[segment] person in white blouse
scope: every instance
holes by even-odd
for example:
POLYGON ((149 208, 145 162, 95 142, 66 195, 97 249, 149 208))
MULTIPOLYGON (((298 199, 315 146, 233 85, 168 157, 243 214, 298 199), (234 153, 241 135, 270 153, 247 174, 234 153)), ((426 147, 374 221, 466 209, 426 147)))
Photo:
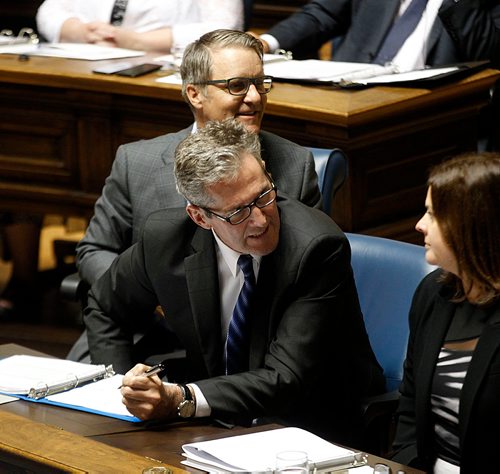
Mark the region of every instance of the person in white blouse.
POLYGON ((132 49, 150 51, 169 52, 174 45, 182 48, 205 33, 220 28, 243 29, 243 0, 45 0, 38 10, 36 19, 39 33, 49 42, 67 42, 88 43, 132 49))

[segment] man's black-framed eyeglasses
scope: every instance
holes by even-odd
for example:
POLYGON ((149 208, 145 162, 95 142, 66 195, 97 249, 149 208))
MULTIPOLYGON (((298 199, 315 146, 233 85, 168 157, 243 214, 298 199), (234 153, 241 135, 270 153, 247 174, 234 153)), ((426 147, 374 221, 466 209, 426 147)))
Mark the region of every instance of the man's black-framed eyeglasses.
POLYGON ((260 195, 250 203, 237 209, 227 216, 222 216, 209 209, 201 207, 202 209, 210 215, 214 216, 221 220, 233 225, 237 225, 243 222, 251 215, 252 209, 254 206, 261 209, 275 202, 277 195, 277 189, 273 181, 271 179, 271 188, 260 195))
POLYGON ((209 80, 194 84, 197 85, 217 85, 222 84, 229 94, 237 96, 243 96, 247 94, 251 84, 253 84, 259 94, 267 94, 272 88, 272 83, 273 79, 272 76, 263 76, 259 77, 236 77, 228 79, 214 80, 209 80))

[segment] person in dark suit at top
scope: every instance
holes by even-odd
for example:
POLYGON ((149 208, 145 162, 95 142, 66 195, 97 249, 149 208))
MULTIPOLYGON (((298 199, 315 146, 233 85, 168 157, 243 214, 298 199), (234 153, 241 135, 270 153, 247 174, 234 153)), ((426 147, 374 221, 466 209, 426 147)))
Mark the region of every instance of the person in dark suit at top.
POLYGON ((482 153, 464 155, 440 164, 431 171, 425 213, 415 227, 424 235, 427 262, 441 267, 424 279, 416 291, 410 312, 410 334, 402 384, 396 437, 394 444, 396 461, 438 474, 496 472, 496 454, 500 441, 500 308, 500 222, 498 218, 500 206, 500 154, 482 153))
POLYGON ((125 374, 121 391, 126 408, 139 418, 172 420, 195 416, 210 416, 229 423, 248 425, 255 419, 271 419, 288 424, 302 426, 341 442, 352 442, 359 418, 361 397, 383 389, 383 375, 370 346, 360 309, 350 263, 350 248, 346 237, 329 216, 281 194, 277 202, 277 189, 260 156, 259 138, 234 118, 220 122, 211 122, 181 143, 176 150, 175 181, 187 206, 160 210, 148 216, 141 240, 115 259, 109 270, 91 288, 85 316, 92 362, 110 364, 121 373, 133 366, 132 333, 137 321, 152 314, 157 304, 186 349, 189 368, 188 386, 162 382, 159 378, 144 376, 147 366, 139 364, 125 374), (252 293, 246 293, 244 304, 238 296, 241 288, 246 290, 249 279, 254 280, 252 293), (244 277, 238 267, 242 255, 251 260, 244 277), (232 331, 236 319, 239 325, 236 333, 232 331), (232 314, 236 306, 242 313, 232 314), (320 403, 327 394, 328 403, 320 403))
MULTIPOLYGON (((312 154, 305 148, 271 133, 261 130, 261 124, 271 86, 271 80, 264 77, 262 47, 259 41, 244 32, 229 30, 217 30, 206 34, 186 48, 181 68, 181 75, 183 80, 182 93, 194 114, 195 124, 181 131, 146 140, 119 146, 111 173, 95 206, 94 215, 83 238, 77 246, 77 264, 80 277, 91 286, 117 256, 137 240, 148 213, 160 208, 184 205, 183 197, 176 192, 173 174, 173 159, 176 146, 191 133, 205 125, 207 121, 235 117, 253 132, 259 134, 265 162, 277 185, 290 196, 298 199, 310 206, 320 207, 321 199, 312 154), (224 80, 239 77, 228 84, 224 80), (211 85, 210 80, 222 81, 211 85)), ((88 354, 85 333, 69 353, 68 358, 75 360, 87 360, 88 354)), ((148 343, 143 343, 144 351, 148 351, 148 343)))
MULTIPOLYGON (((377 56, 393 23, 409 9, 412 0, 312 0, 299 11, 276 25, 260 37, 263 41, 266 53, 280 48, 292 51, 296 59, 316 56, 318 49, 326 42, 338 37, 332 49, 332 60, 373 63, 383 63, 388 60, 377 56)), ((428 65, 434 66, 467 61, 498 58, 500 17, 500 2, 496 0, 428 0, 423 2, 419 20, 410 35, 390 60, 404 70, 418 69, 428 65)))

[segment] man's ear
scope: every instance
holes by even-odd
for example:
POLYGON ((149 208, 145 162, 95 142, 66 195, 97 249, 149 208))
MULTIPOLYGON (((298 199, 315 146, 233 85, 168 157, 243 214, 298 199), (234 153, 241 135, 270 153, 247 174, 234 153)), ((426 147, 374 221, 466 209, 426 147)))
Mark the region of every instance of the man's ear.
POLYGON ((204 97, 201 91, 200 92, 200 88, 192 84, 188 84, 186 87, 186 95, 192 107, 198 110, 202 108, 203 106, 203 101, 204 97))
POLYGON ((208 221, 205 211, 199 207, 189 203, 186 207, 186 210, 189 216, 193 221, 197 225, 205 229, 210 230, 212 227, 208 221))

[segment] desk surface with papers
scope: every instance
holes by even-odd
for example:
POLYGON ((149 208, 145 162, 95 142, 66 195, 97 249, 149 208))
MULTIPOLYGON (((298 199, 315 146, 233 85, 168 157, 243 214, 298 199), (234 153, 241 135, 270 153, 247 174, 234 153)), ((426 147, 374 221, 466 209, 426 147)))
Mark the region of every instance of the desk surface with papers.
MULTIPOLYGON (((31 469, 35 472, 102 472, 107 469, 113 469, 117 472, 138 472, 147 467, 160 466, 169 468, 173 472, 202 472, 196 469, 182 465, 182 446, 194 442, 196 447, 206 447, 199 442, 283 428, 278 425, 267 425, 256 428, 236 428, 229 430, 202 420, 166 424, 144 423, 133 423, 51 405, 34 404, 21 400, 0 404, 0 468, 11 467, 31 469)), ((391 467, 394 473, 401 468, 407 474, 417 474, 422 472, 369 454, 367 466, 382 462, 391 467)), ((18 354, 43 355, 14 344, 0 345, 0 358, 18 354)), ((352 473, 361 472, 354 469, 352 473)))
MULTIPOLYGON (((95 202, 110 171, 116 148, 121 144, 179 130, 193 122, 191 113, 181 96, 179 86, 155 81, 169 72, 161 71, 136 78, 118 77, 92 73, 93 69, 111 61, 90 61, 0 54, 0 109, 3 119, 0 123, 0 209, 34 213, 57 213, 90 216, 95 202)), ((269 95, 263 128, 305 146, 327 148, 340 147, 348 154, 349 176, 335 199, 333 217, 344 230, 420 242, 413 228, 425 196, 425 183, 429 166, 447 156, 475 148, 480 130, 479 119, 481 111, 490 101, 490 89, 500 77, 500 71, 486 69, 470 76, 432 89, 401 87, 371 87, 360 90, 342 90, 328 86, 307 86, 277 82, 269 95)), ((129 58, 133 62, 148 62, 155 57, 129 58)))

